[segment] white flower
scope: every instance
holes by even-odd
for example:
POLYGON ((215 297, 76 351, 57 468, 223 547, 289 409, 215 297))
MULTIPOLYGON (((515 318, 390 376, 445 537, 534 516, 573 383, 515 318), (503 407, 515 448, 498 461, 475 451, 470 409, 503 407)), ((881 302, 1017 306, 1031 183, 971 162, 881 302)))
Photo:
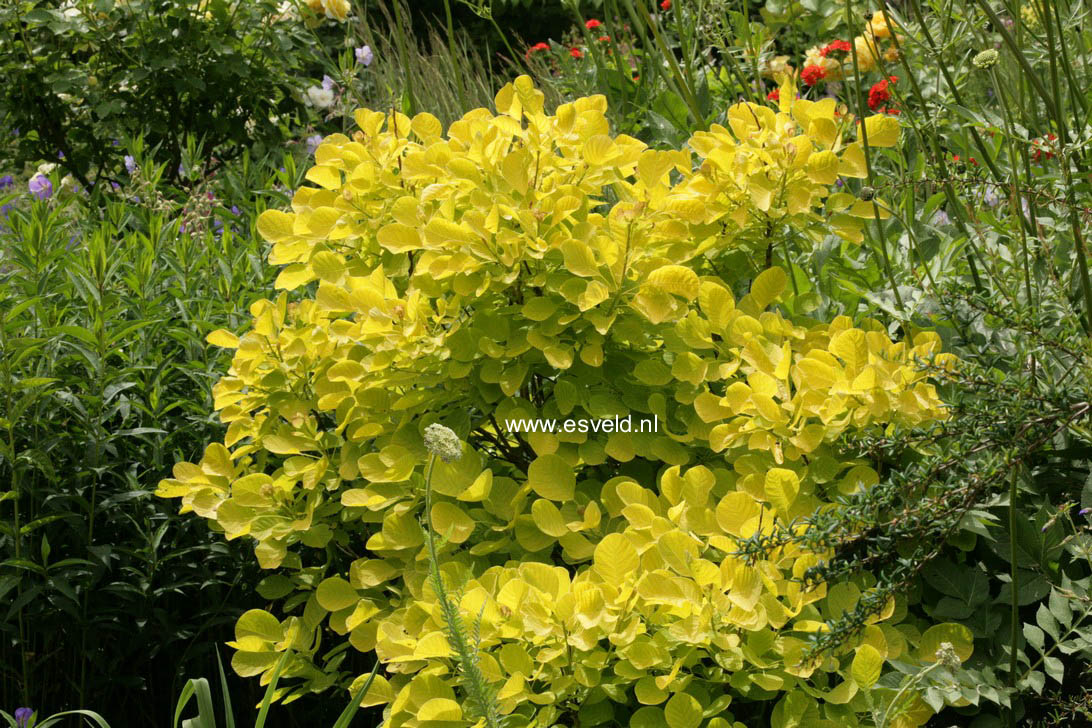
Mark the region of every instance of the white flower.
POLYGON ((330 89, 325 89, 319 86, 313 86, 307 89, 307 94, 308 100, 311 105, 321 109, 329 108, 334 102, 334 92, 330 89))
POLYGON ((451 429, 437 423, 426 427, 424 433, 424 444, 427 450, 440 458, 443 462, 448 463, 459 459, 462 454, 462 444, 455 432, 451 429))
POLYGON ((952 643, 948 642, 941 642, 935 654, 936 660, 946 667, 954 670, 960 666, 961 661, 952 643))
POLYGON ((56 163, 47 162, 38 166, 37 170, 37 174, 48 177, 51 173, 57 166, 56 163))

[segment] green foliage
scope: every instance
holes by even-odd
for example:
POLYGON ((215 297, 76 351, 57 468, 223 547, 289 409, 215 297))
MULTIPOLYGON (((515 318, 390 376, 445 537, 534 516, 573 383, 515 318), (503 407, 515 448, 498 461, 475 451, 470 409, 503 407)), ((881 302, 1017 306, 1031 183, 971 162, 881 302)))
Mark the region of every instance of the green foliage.
POLYGON ((236 549, 208 541, 206 530, 181 523, 152 497, 150 488, 170 462, 222 430, 207 417, 213 376, 224 363, 204 345, 203 334, 216 327, 239 325, 247 302, 269 286, 258 246, 245 237, 262 206, 232 212, 231 205, 245 201, 231 192, 267 187, 266 199, 278 200, 267 166, 222 172, 212 201, 205 186, 180 201, 148 162, 131 187, 89 198, 64 190, 54 172, 55 195, 47 201, 15 198, 0 230, 0 482, 0 588, 5 606, 0 616, 0 681, 5 705, 106 705, 114 720, 155 723, 164 719, 177 671, 210 662, 208 635, 220 633, 246 606, 232 597, 248 572, 236 549), (179 227, 203 204, 204 224, 182 234, 179 227))
MULTIPOLYGON (((183 155, 185 134, 199 135, 208 154, 232 159, 253 145, 258 157, 282 144, 294 118, 306 112, 302 106, 308 77, 322 76, 316 48, 321 41, 296 12, 273 0, 179 2, 175 0, 77 0, 63 5, 52 0, 16 0, 0 6, 0 72, 6 79, 0 91, 0 118, 5 128, 20 131, 14 156, 17 164, 64 155, 61 165, 88 188, 101 177, 116 179, 122 167, 122 151, 112 144, 115 140, 142 135, 166 163, 171 178, 183 155)), ((302 8, 304 20, 315 16, 302 8)))

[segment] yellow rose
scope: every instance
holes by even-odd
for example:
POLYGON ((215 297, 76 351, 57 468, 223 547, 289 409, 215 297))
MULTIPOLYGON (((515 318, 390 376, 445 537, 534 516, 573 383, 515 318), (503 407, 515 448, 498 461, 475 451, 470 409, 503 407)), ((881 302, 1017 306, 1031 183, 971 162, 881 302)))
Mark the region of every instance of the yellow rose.
POLYGON ((878 47, 875 39, 866 35, 856 37, 854 43, 856 51, 859 69, 863 72, 873 70, 876 66, 878 55, 878 47))
POLYGON ((350 3, 346 0, 320 0, 327 17, 334 19, 340 22, 344 22, 347 18, 351 9, 350 3))
POLYGON ((884 60, 890 63, 896 62, 899 58, 899 50, 894 46, 890 46, 884 53, 884 60))
POLYGON ((888 21, 884 12, 875 12, 870 20, 868 30, 874 38, 883 39, 890 37, 891 30, 889 26, 894 25, 888 21))

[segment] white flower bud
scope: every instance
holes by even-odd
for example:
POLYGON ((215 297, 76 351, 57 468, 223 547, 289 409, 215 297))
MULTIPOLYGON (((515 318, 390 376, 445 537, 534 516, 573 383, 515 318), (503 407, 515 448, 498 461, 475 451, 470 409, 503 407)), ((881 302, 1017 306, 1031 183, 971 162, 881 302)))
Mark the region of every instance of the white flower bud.
POLYGON ((956 669, 961 665, 961 661, 952 643, 948 642, 941 642, 935 654, 937 661, 942 665, 951 669, 956 669))
POLYGON ((462 443, 454 431, 447 427, 439 424, 433 424, 426 427, 424 433, 424 445, 429 452, 437 456, 447 464, 459 459, 462 455, 462 443))

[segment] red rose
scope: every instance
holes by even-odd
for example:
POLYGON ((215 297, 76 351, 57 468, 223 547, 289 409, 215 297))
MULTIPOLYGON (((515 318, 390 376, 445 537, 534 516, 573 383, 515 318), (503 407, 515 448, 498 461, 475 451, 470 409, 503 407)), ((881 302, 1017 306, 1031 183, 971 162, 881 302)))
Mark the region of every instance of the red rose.
POLYGON ((579 48, 574 47, 570 49, 570 54, 572 58, 577 59, 582 58, 583 54, 579 48))
POLYGON ((771 101, 779 101, 779 89, 776 88, 769 92, 766 98, 771 101))
POLYGON ((671 6, 671 0, 663 0, 660 4, 660 8, 665 11, 670 10, 671 6))
POLYGON ((586 28, 590 30, 600 27, 602 24, 600 20, 594 19, 589 19, 585 24, 586 28))
POLYGON ((801 73, 801 77, 804 83, 809 86, 814 86, 827 75, 826 69, 820 66, 812 65, 804 68, 801 73))
POLYGON ((601 42, 609 42, 610 40, 610 36, 604 35, 605 36, 601 36, 597 39, 601 42))

